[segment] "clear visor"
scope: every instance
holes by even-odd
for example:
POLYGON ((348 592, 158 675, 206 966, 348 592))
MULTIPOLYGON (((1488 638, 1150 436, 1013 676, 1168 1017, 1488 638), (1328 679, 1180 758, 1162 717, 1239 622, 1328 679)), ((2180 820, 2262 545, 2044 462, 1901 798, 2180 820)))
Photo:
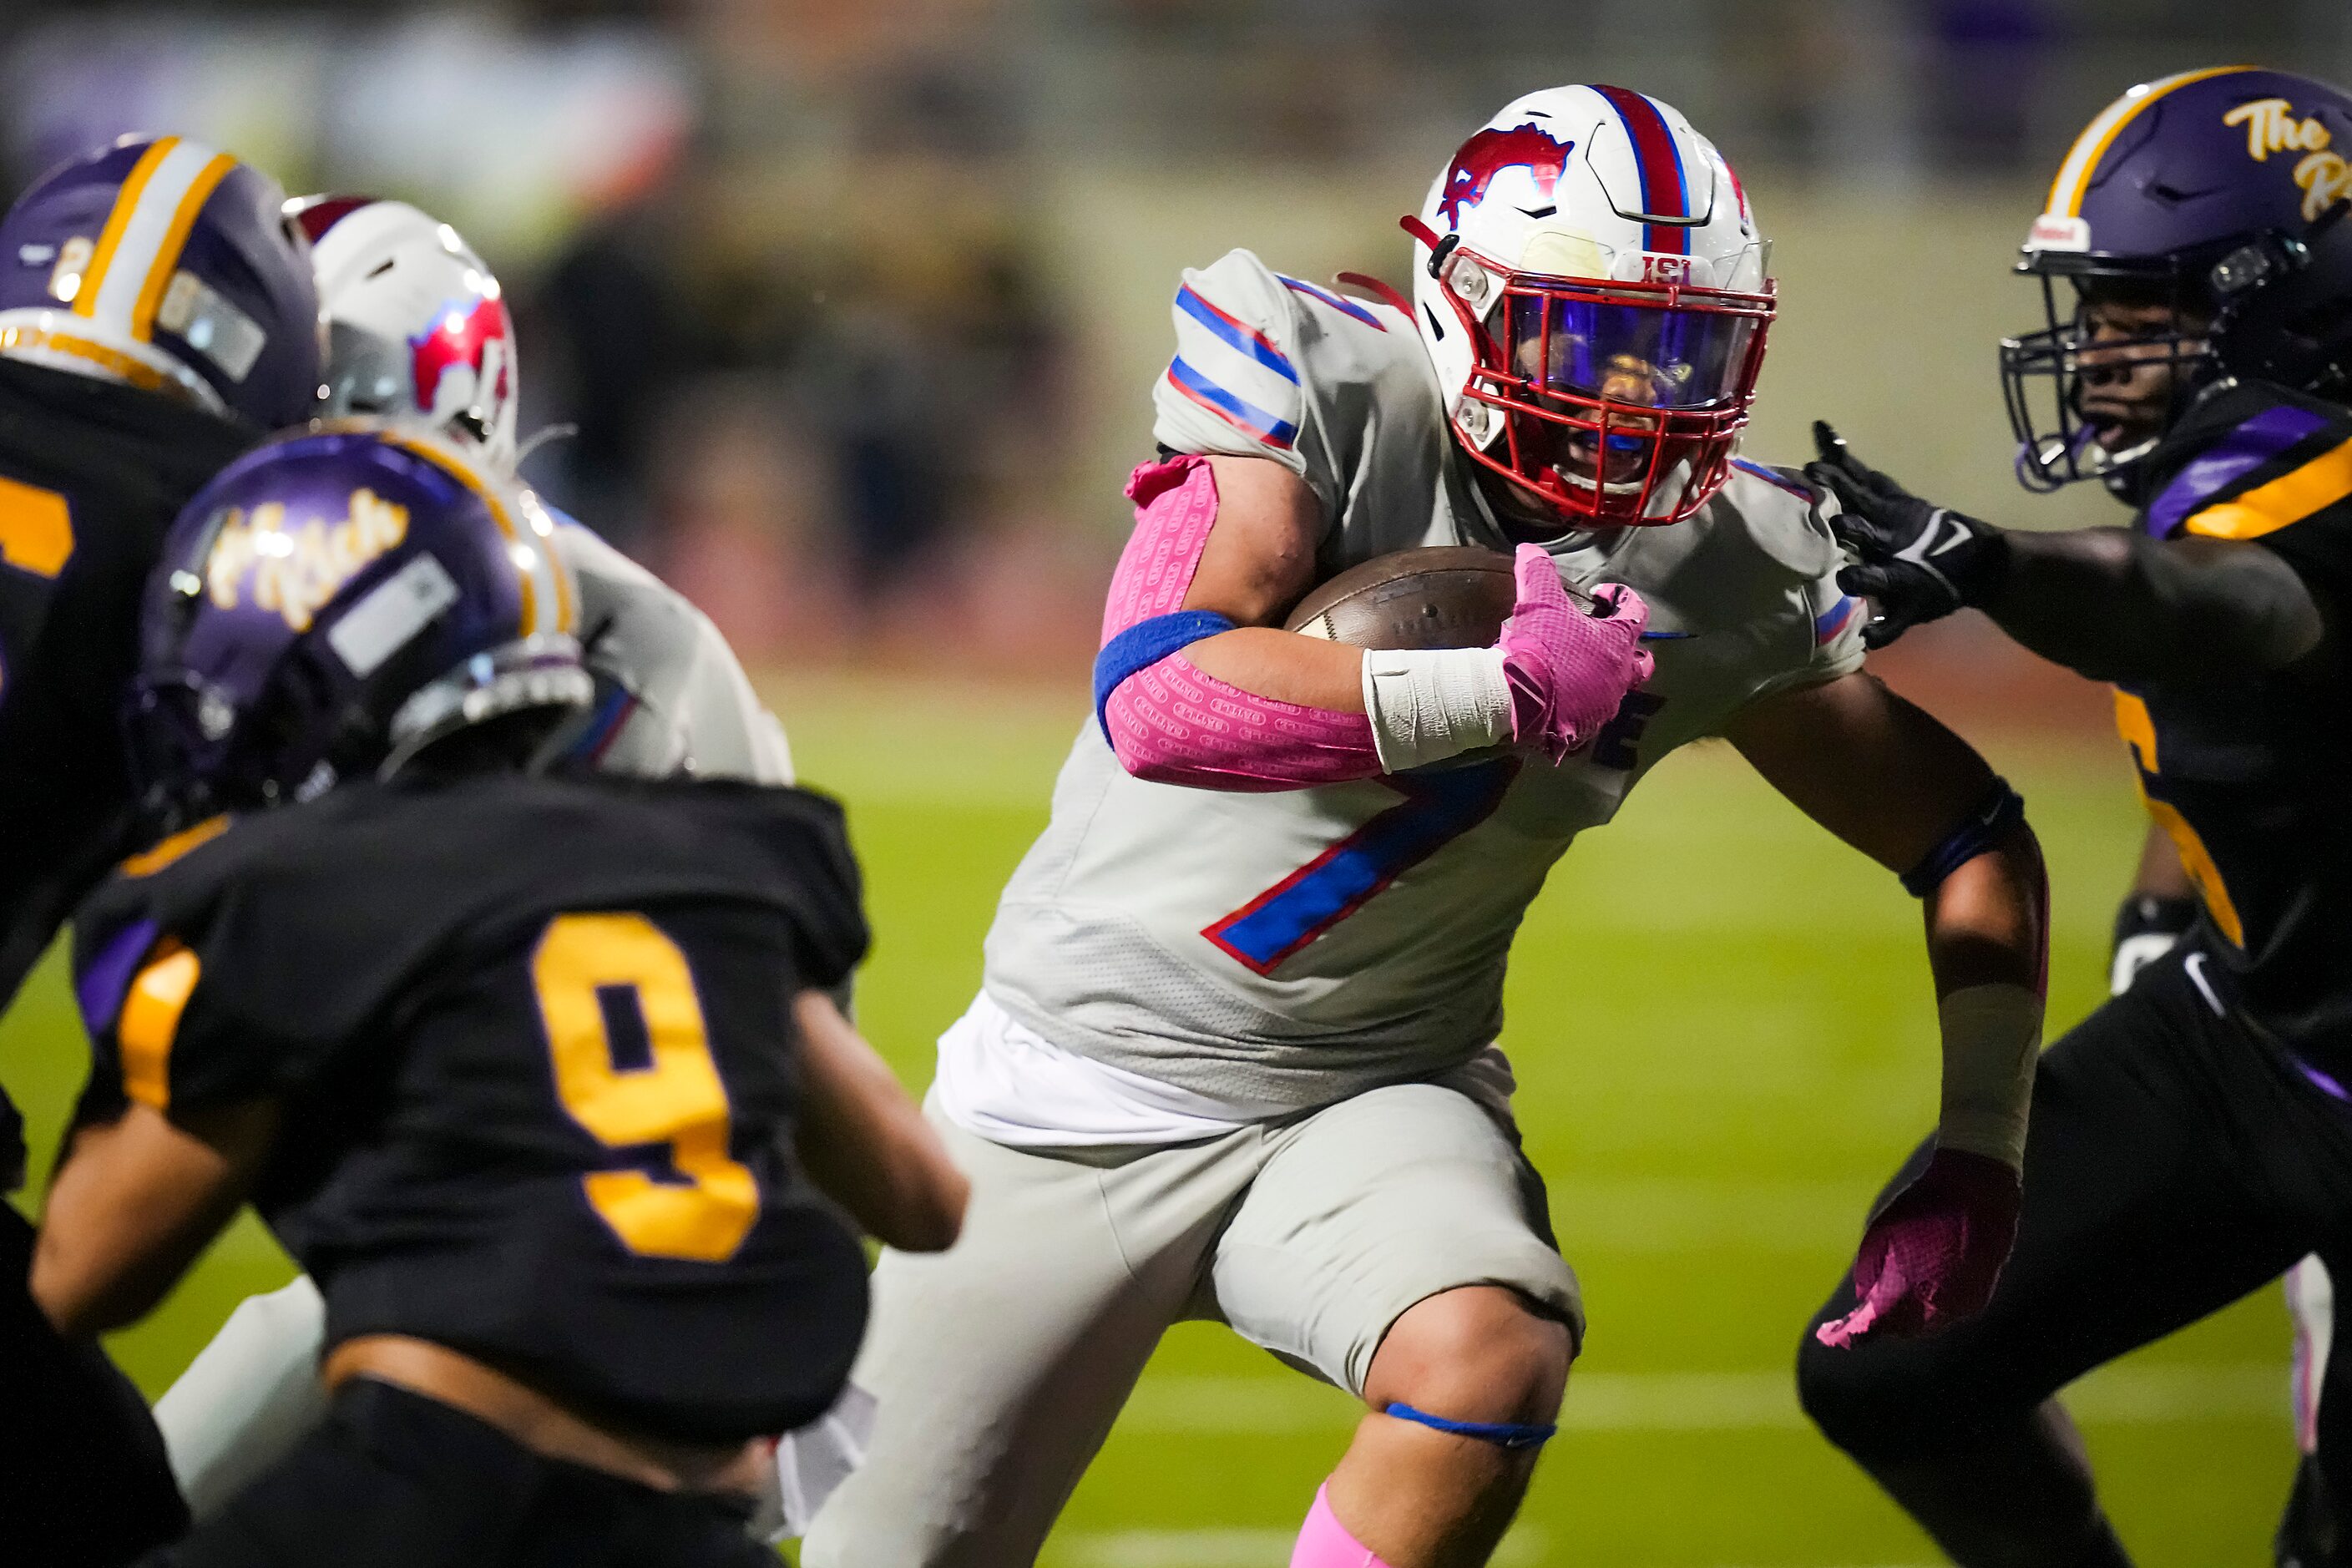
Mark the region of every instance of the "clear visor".
POLYGON ((1760 320, 1755 315, 1557 295, 1513 294, 1507 301, 1513 369, 1536 390, 1659 408, 1704 408, 1745 395, 1748 357, 1760 320))

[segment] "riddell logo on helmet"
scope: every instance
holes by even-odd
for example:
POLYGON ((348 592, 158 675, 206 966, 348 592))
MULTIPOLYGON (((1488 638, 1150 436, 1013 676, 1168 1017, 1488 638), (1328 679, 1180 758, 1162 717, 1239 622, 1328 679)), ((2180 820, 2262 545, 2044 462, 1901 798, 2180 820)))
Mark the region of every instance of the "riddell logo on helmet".
POLYGON ((2330 148, 2333 133, 2316 118, 2295 116, 2288 99, 2272 98, 2242 102, 2222 117, 2224 125, 2245 128, 2249 156, 2257 163, 2266 162, 2272 153, 2305 153, 2294 167, 2292 177, 2305 193, 2302 214, 2307 223, 2352 195, 2352 164, 2330 148))
POLYGON ((1460 207, 1482 202, 1495 175, 1508 167, 1527 167, 1546 196, 1550 195, 1576 143, 1557 140, 1531 122, 1506 131, 1483 129, 1464 144, 1449 167, 1440 209, 1449 227, 1458 224, 1460 207))
POLYGON ((2084 253, 2091 248, 2089 225, 2082 218, 2061 214, 2044 213, 2037 217, 2030 229, 2026 249, 2084 253))
POLYGON ((443 418, 468 405, 506 395, 510 331, 506 310, 499 298, 478 298, 469 309, 454 301, 425 333, 410 339, 413 380, 419 411, 443 418), (441 405, 444 374, 463 370, 466 384, 446 409, 441 405))

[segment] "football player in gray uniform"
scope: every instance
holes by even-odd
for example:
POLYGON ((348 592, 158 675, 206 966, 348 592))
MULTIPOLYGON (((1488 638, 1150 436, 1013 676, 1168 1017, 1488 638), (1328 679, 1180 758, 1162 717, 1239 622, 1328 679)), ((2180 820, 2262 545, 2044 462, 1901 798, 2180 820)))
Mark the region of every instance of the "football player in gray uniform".
POLYGON ((1584 1317, 1510 1118, 1511 1073, 1495 1045, 1510 938, 1553 862, 1668 751, 1723 735, 1801 809, 1892 870, 1922 900, 1944 1049, 1942 1118, 1935 1157, 1869 1221, 1846 1339, 1916 1332, 1975 1310, 1990 1292, 2014 1225, 2030 1075, 2041 1029, 2045 892, 2019 800, 1966 744, 1861 671, 1860 605, 1835 586, 1841 559, 1817 495, 1799 479, 1736 458, 1774 303, 1762 240, 1729 165, 1674 109, 1625 89, 1573 85, 1518 99, 1461 147, 1412 220, 1417 300, 1351 297, 1276 273, 1245 251, 1184 276, 1174 304, 1177 352, 1154 391, 1161 456, 1129 481, 1139 521, 1111 587, 1089 721, 1056 783, 1050 823, 1007 887, 988 941, 982 994, 943 1037, 929 1107, 975 1192, 960 1245, 936 1258, 886 1251, 858 1381, 878 1402, 867 1458, 820 1510, 803 1552, 809 1568, 1028 1563, 1168 1324, 1209 1318, 1366 1403, 1352 1446, 1307 1509, 1295 1568, 1480 1563, 1506 1530, 1557 1413, 1584 1317), (1494 647, 1374 653, 1280 630, 1300 595, 1343 569, 1407 547, 1453 543, 1516 551, 1517 605, 1494 647))
MULTIPOLYGON (((453 229, 403 202, 315 195, 288 205, 308 238, 329 336, 327 413, 412 420, 457 440, 500 471, 515 465, 519 368, 513 331, 498 279, 453 229)), ((783 729, 762 706, 722 635, 692 603, 578 523, 554 513, 553 545, 580 590, 579 626, 597 698, 579 721, 572 749, 607 771, 646 778, 687 774, 791 784, 794 773, 783 729)), ((303 1276, 278 1290, 247 1299, 155 1407, 173 1471, 195 1517, 207 1517, 326 1415, 326 1399, 315 1373, 324 1328, 323 1301, 303 1276)))

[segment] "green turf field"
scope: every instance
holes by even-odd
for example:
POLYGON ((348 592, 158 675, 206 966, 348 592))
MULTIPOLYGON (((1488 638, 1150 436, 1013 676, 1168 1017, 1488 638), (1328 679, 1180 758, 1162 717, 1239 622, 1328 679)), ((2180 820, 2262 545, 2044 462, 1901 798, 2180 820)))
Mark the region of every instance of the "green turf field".
MULTIPOLYGON (((1843 849, 1755 783, 1727 749, 1705 747, 1667 762, 1612 826, 1572 854, 1528 921, 1517 952, 1505 1039, 1521 1077, 1520 1115, 1592 1321, 1566 1413, 1503 1563, 1607 1563, 1613 1568, 1870 1568, 1937 1561, 1926 1542, 1801 1423, 1786 1371, 1797 1332, 1849 1255, 1865 1203, 1933 1116, 1937 1057, 1915 906, 1885 875, 1843 849)), ((1085 699, 870 683, 787 688, 776 695, 808 779, 845 795, 868 876, 877 945, 859 994, 862 1022, 912 1084, 927 1078, 931 1037, 969 1001, 995 891, 1043 818, 1047 786, 1085 699)), ((1213 1327, 1176 1331, 1048 1549, 1050 1568, 1278 1568, 1314 1487, 1346 1443, 1350 1405, 1213 1327)), ((2267 1534, 2293 1459, 2284 1401, 2285 1315, 2269 1293, 2083 1384, 2074 1394, 2125 1538, 2149 1567, 2267 1562, 2267 1534)), ((2053 1026, 2087 1011, 2102 988, 2106 923, 2139 838, 2126 771, 2106 749, 1979 741, 2025 793, 2050 858, 2057 905, 2053 1026)), ((250 1221, 231 1233, 163 1310, 115 1346, 142 1386, 159 1392, 241 1295, 284 1279, 287 1263, 250 1221)), ((0 1029, 0 1077, 49 1138, 81 1074, 81 1047, 54 963, 0 1029)))

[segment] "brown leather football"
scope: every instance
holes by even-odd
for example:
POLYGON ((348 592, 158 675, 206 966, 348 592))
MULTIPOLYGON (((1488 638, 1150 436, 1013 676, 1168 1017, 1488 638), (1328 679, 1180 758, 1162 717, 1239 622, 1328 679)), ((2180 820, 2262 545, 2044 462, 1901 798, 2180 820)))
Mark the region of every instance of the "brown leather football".
POLYGON ((1473 546, 1435 546, 1401 550, 1358 564, 1308 592, 1286 619, 1285 630, 1370 648, 1422 649, 1486 647, 1495 644, 1517 598, 1512 556, 1473 546))

